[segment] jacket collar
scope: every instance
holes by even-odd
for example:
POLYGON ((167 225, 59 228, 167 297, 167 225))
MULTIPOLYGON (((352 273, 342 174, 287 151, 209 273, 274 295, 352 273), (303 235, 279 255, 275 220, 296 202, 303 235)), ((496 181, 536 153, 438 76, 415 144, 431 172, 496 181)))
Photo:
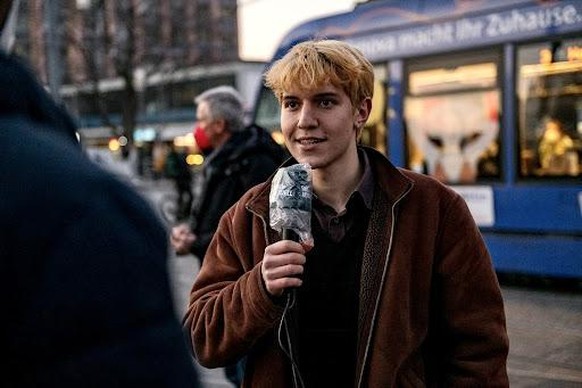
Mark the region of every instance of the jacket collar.
MULTIPOLYGON (((383 155, 378 151, 372 148, 364 146, 358 147, 364 151, 367 156, 376 182, 380 190, 384 192, 389 203, 393 204, 403 195, 404 195, 414 182, 408 178, 383 155)), ((269 209, 269 199, 270 189, 273 177, 272 175, 267 181, 262 184, 256 195, 247 202, 246 207, 249 210, 265 219, 268 219, 269 209)), ((285 167, 298 163, 294 158, 289 158, 283 163, 281 167, 285 167)))

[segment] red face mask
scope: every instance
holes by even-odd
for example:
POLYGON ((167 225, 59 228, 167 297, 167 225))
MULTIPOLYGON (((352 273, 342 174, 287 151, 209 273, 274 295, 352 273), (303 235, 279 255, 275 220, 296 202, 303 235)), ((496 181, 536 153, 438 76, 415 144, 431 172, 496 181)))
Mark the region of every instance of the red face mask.
POLYGON ((198 126, 195 127, 194 132, 194 136, 196 143, 198 147, 203 153, 207 153, 211 151, 212 151, 213 148, 203 128, 198 125, 198 126))

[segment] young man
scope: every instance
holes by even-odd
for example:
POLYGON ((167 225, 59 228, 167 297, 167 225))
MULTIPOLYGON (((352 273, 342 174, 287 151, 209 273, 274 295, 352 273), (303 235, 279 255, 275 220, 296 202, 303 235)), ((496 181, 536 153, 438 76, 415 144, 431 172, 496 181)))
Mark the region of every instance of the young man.
POLYGON ((224 215, 191 292, 191 302, 185 320, 195 354, 202 365, 219 366, 247 355, 244 387, 335 387, 508 386, 506 363, 508 346, 502 297, 487 249, 462 197, 430 177, 394 167, 382 154, 356 143, 370 112, 373 87, 373 68, 360 52, 346 43, 331 41, 308 41, 295 46, 266 73, 266 81, 282 104, 281 124, 286 144, 295 162, 310 164, 313 182, 312 249, 284 239, 268 226, 270 181, 249 191, 224 215), (295 304, 287 305, 284 290, 295 288, 295 304))

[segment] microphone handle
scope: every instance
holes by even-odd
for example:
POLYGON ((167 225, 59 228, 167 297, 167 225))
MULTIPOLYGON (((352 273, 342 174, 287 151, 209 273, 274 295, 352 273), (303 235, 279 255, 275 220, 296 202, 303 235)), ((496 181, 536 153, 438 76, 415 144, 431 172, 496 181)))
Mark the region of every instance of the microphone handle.
MULTIPOLYGON (((293 230, 288 228, 284 228, 282 231, 282 239, 285 240, 289 240, 297 242, 299 242, 299 235, 293 230)), ((286 288, 283 295, 287 298, 288 302, 292 305, 294 302, 296 292, 295 288, 286 288)))
POLYGON ((299 236, 294 230, 286 228, 284 228, 282 232, 282 239, 285 240, 289 240, 297 242, 299 242, 299 236))

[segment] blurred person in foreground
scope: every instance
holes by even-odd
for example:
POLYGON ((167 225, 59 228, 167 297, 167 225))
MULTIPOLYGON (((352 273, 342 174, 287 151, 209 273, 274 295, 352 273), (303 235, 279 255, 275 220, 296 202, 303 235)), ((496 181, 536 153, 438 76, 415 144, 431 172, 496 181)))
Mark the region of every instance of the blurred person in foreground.
POLYGON ((435 179, 393 166, 382 154, 357 142, 372 108, 373 67, 360 51, 343 42, 327 40, 299 43, 266 72, 266 82, 281 103, 281 127, 288 150, 294 159, 284 164, 303 163, 311 165, 313 186, 312 247, 285 239, 270 227, 269 208, 270 180, 250 190, 223 216, 194 283, 184 324, 197 359, 206 367, 220 366, 246 356, 244 387, 337 387, 508 386, 506 367, 508 342, 502 297, 492 262, 481 235, 462 197, 435 179))
MULTIPOLYGON (((145 201, 131 189, 90 162, 79 146, 72 120, 65 111, 54 103, 26 66, 8 54, 8 45, 12 40, 2 34, 3 49, 0 53, 0 199, 0 261, 2 280, 0 284, 3 312, 0 347, 7 356, 0 367, 4 387, 197 387, 195 370, 173 307, 166 267, 167 241, 163 227, 145 201)), ((17 2, 1 1, 0 6, 0 24, 3 33, 10 34, 15 22, 17 2)))

